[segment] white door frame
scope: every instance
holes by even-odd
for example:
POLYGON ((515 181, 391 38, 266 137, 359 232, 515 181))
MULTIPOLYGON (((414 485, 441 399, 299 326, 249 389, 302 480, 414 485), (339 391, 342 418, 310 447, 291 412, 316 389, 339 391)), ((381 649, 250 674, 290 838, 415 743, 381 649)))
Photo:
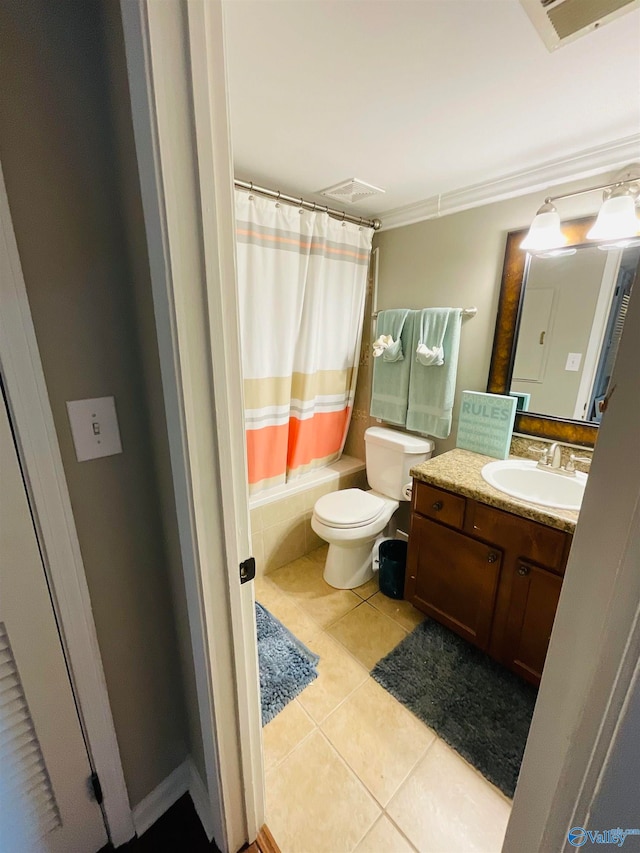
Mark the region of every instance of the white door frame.
POLYGON ((255 839, 264 819, 262 750, 253 584, 240 585, 238 563, 250 555, 242 383, 235 268, 233 188, 227 111, 221 3, 217 0, 141 0, 137 3, 121 0, 135 139, 140 176, 177 511, 213 832, 222 851, 234 851, 255 839))
MULTIPOLYGON (((240 364, 233 250, 232 186, 224 66, 221 0, 143 0, 138 4, 122 1, 122 10, 164 386, 204 742, 211 808, 219 808, 223 850, 253 840, 264 817, 264 802, 252 591, 238 584, 238 559, 249 554, 240 364)), ((632 673, 625 650, 633 647, 640 590, 640 578, 630 556, 640 552, 640 469, 634 422, 640 417, 634 346, 640 338, 640 295, 636 295, 616 367, 618 388, 601 429, 595 461, 571 555, 504 850, 562 850, 573 815, 586 819, 591 791, 606 759, 606 737, 628 691, 632 673), (601 523, 605 510, 612 523, 604 535, 601 523)))
POLYGON ((90 761, 99 777, 104 797, 103 808, 110 837, 115 846, 130 840, 135 833, 98 644, 88 588, 59 447, 32 320, 2 172, 0 164, 0 368, 4 380, 11 420, 16 431, 21 463, 25 472, 30 503, 33 512, 56 615, 90 761))

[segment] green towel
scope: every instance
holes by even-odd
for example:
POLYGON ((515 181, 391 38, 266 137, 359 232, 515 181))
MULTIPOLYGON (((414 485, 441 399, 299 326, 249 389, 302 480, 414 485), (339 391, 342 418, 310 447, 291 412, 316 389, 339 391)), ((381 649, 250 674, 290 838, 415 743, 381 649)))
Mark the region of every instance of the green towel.
POLYGON ((406 423, 406 429, 440 438, 447 438, 451 431, 452 413, 455 391, 461 324, 462 310, 450 308, 423 309, 415 320, 411 356, 411 366, 406 423), (444 364, 424 366, 416 357, 416 349, 420 343, 429 347, 440 346, 440 341, 444 354, 444 364), (442 328, 446 320, 446 328, 442 338, 442 328))
POLYGON ((394 424, 404 426, 406 418, 408 399, 409 379, 412 362, 412 345, 414 333, 414 317, 418 312, 407 309, 392 309, 379 312, 376 327, 376 338, 384 334, 391 335, 395 341, 400 339, 403 356, 401 359, 395 347, 393 356, 396 360, 385 360, 383 355, 373 359, 373 379, 370 412, 372 416, 394 424))

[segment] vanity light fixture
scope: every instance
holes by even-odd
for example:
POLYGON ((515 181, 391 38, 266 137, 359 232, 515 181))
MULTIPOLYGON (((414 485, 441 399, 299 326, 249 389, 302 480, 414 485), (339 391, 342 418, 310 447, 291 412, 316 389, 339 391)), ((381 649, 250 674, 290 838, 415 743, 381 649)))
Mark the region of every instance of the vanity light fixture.
POLYGON ((608 198, 605 199, 593 226, 587 234, 587 239, 610 241, 636 237, 640 228, 640 222, 636 216, 635 203, 639 189, 638 184, 633 185, 619 185, 613 188, 608 198))
POLYGON ((529 232, 519 247, 525 249, 533 254, 544 251, 561 249, 569 240, 561 231, 559 215, 555 207, 548 198, 539 209, 531 225, 529 232))
POLYGON ((569 239, 561 231, 560 217, 553 202, 603 189, 603 203, 593 226, 587 235, 587 239, 603 243, 598 247, 603 249, 618 248, 625 248, 631 245, 640 245, 640 221, 636 214, 636 201, 640 195, 640 165, 634 164, 623 171, 614 182, 545 199, 543 206, 539 209, 527 235, 519 247, 540 258, 574 253, 576 248, 564 248, 569 239))

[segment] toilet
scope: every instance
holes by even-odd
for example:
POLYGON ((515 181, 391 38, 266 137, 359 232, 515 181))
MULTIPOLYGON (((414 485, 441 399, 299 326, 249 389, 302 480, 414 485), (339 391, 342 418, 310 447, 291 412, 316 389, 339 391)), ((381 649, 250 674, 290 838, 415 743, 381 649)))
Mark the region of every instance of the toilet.
POLYGON ((371 490, 347 489, 333 492, 318 499, 313 510, 311 525, 316 534, 330 544, 324 571, 324 580, 332 586, 341 589, 352 589, 365 583, 373 576, 372 553, 375 540, 386 530, 401 502, 409 499, 405 490, 411 483, 410 468, 430 458, 434 447, 433 441, 383 427, 370 427, 365 433, 366 471, 371 490))

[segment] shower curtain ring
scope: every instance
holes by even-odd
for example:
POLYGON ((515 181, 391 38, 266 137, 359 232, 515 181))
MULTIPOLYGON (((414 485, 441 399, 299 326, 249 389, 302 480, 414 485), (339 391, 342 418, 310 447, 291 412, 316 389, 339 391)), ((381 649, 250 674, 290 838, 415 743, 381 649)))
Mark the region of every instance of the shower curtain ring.
POLYGON ((275 206, 276 208, 280 208, 279 200, 281 196, 281 191, 277 191, 277 194, 275 206))

